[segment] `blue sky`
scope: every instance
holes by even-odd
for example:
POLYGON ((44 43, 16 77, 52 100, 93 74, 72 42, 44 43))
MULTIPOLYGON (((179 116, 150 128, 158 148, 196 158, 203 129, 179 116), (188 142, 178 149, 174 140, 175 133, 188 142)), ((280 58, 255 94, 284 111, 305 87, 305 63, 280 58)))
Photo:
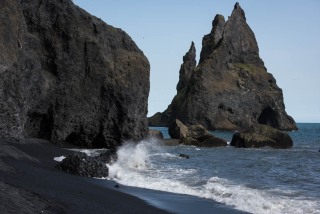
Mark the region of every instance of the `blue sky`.
MULTIPOLYGON (((146 0, 91 0, 74 0, 74 3, 113 26, 125 30, 149 59, 151 66, 151 88, 149 98, 149 116, 159 111, 164 111, 170 103, 176 92, 176 85, 178 81, 179 71, 183 56, 189 49, 191 41, 195 42, 198 58, 200 54, 202 37, 211 31, 211 22, 216 14, 224 15, 226 19, 230 16, 236 1, 226 0, 160 0, 156 1, 146 0)), ((240 5, 245 11, 248 23, 256 35, 260 51, 260 56, 263 60, 269 72, 273 74, 277 81, 278 86, 283 89, 284 99, 287 112, 298 122, 320 122, 320 0, 270 0, 266 1, 248 0, 239 0, 240 5)))

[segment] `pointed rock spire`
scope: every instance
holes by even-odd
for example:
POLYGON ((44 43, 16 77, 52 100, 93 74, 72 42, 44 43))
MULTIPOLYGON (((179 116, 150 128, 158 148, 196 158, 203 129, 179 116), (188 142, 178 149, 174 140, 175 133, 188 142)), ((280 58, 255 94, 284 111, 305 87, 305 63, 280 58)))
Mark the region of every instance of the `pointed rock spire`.
POLYGON ((215 45, 218 44, 219 40, 222 39, 223 32, 225 23, 225 18, 221 15, 217 14, 215 18, 212 23, 212 29, 211 33, 213 36, 213 41, 215 45))
POLYGON ((180 74, 179 79, 179 81, 177 85, 177 91, 179 91, 184 87, 188 84, 187 83, 191 76, 193 71, 196 66, 197 62, 196 61, 196 51, 195 47, 194 42, 192 42, 189 50, 185 55, 183 58, 183 63, 181 66, 179 74, 180 74))
POLYGON ((195 69, 195 52, 192 45, 189 51, 184 57, 184 62, 181 67, 180 72, 180 79, 177 87, 178 91, 172 102, 164 112, 149 118, 149 125, 153 126, 162 125, 170 125, 171 122, 178 118, 186 124, 200 124, 211 130, 219 129, 226 130, 233 130, 246 129, 255 124, 266 124, 282 130, 292 130, 296 129, 296 125, 293 119, 286 113, 281 89, 276 85, 276 81, 272 75, 268 73, 261 58, 259 56, 259 49, 253 32, 247 24, 245 14, 240 5, 236 3, 231 15, 226 23, 222 15, 217 15, 212 22, 212 29, 210 33, 203 38, 203 45, 199 64, 195 69))
POLYGON ((200 56, 200 63, 209 57, 209 56, 213 51, 218 44, 219 42, 222 38, 225 24, 225 20, 223 16, 218 14, 219 15, 216 15, 212 23, 212 28, 211 32, 203 37, 202 46, 202 50, 200 56))
POLYGON ((246 20, 245 14, 244 10, 243 10, 238 2, 237 2, 234 7, 234 9, 232 13, 231 17, 234 16, 244 18, 242 19, 246 20))
POLYGON ((229 53, 231 53, 229 58, 234 62, 248 63, 258 65, 264 65, 263 61, 260 59, 258 45, 255 36, 253 32, 249 26, 246 21, 245 13, 240 6, 237 2, 232 13, 225 25, 223 36, 223 40, 222 49, 229 53))
POLYGON ((203 37, 202 50, 200 56, 200 64, 204 61, 215 56, 210 56, 214 51, 214 50, 219 48, 222 53, 220 56, 224 55, 223 57, 226 61, 239 62, 243 62, 255 64, 263 64, 263 61, 260 59, 258 45, 254 33, 248 25, 246 21, 245 13, 239 4, 240 3, 236 3, 232 12, 232 13, 227 22, 222 15, 216 15, 216 16, 212 23, 212 28, 211 32, 203 37))

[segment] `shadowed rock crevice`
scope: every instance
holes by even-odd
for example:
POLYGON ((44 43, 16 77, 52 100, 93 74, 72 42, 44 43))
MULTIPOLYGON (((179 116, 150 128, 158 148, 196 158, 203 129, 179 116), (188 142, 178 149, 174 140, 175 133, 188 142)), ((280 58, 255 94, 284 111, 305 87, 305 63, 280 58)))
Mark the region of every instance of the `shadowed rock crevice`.
POLYGON ((52 107, 49 107, 47 113, 41 113, 33 112, 28 114, 28 117, 26 125, 25 132, 28 133, 29 137, 39 138, 47 140, 51 138, 51 135, 53 127, 54 122, 53 119, 53 112, 52 107))
POLYGON ((261 113, 258 119, 258 123, 268 125, 274 127, 279 127, 279 123, 277 119, 279 116, 277 112, 270 107, 266 107, 261 113))
MULTIPOLYGON (((201 54, 199 63, 196 67, 190 66, 190 58, 184 56, 180 71, 180 77, 177 89, 177 94, 173 99, 171 103, 163 113, 158 113, 149 118, 149 126, 169 126, 175 119, 179 119, 186 125, 199 124, 210 130, 239 130, 246 129, 256 124, 267 124, 282 130, 293 130, 297 128, 293 118, 286 114, 282 91, 278 86, 272 74, 268 73, 261 58, 259 56, 259 49, 255 36, 246 21, 245 13, 237 2, 230 17, 225 21, 224 17, 220 15, 215 16, 212 24, 212 28, 211 32, 203 37, 201 54), (188 78, 184 77, 187 69, 188 78)), ((190 56, 190 53, 196 53, 192 46, 185 56, 190 56)))

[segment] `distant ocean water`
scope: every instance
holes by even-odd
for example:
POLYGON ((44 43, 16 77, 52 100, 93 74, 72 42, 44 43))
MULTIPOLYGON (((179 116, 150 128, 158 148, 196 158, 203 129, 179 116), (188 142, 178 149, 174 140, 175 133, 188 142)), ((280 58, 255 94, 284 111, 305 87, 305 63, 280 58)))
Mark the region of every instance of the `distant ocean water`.
MULTIPOLYGON (((118 152, 118 161, 109 167, 110 178, 121 184, 182 194, 186 194, 214 200, 232 206, 236 209, 253 213, 320 213, 320 124, 298 124, 299 131, 289 132, 294 142, 293 148, 288 150, 276 150, 268 148, 256 149, 239 149, 231 147, 223 148, 201 148, 186 146, 164 147, 155 140, 144 141, 135 146, 131 144, 123 145, 118 152), (191 159, 183 159, 179 157, 180 153, 189 155, 191 159)), ((213 132, 213 134, 225 139, 230 142, 232 137, 232 132, 213 132)), ((162 131, 165 137, 169 137, 167 128, 154 128, 162 131)))

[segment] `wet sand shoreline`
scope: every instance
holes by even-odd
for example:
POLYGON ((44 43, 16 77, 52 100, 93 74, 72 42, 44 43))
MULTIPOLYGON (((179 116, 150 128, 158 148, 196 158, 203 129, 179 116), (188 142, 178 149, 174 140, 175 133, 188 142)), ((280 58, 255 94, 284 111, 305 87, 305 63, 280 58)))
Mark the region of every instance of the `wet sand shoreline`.
POLYGON ((210 200, 202 199, 196 197, 130 187, 120 185, 119 189, 114 187, 116 183, 112 181, 74 176, 58 170, 54 167, 57 163, 52 158, 63 155, 67 155, 73 152, 64 148, 61 148, 46 141, 35 139, 28 139, 20 141, 8 140, 0 139, 0 187, 1 191, 0 196, 0 210, 5 210, 1 213, 108 213, 209 213, 243 213, 224 205, 210 200))

